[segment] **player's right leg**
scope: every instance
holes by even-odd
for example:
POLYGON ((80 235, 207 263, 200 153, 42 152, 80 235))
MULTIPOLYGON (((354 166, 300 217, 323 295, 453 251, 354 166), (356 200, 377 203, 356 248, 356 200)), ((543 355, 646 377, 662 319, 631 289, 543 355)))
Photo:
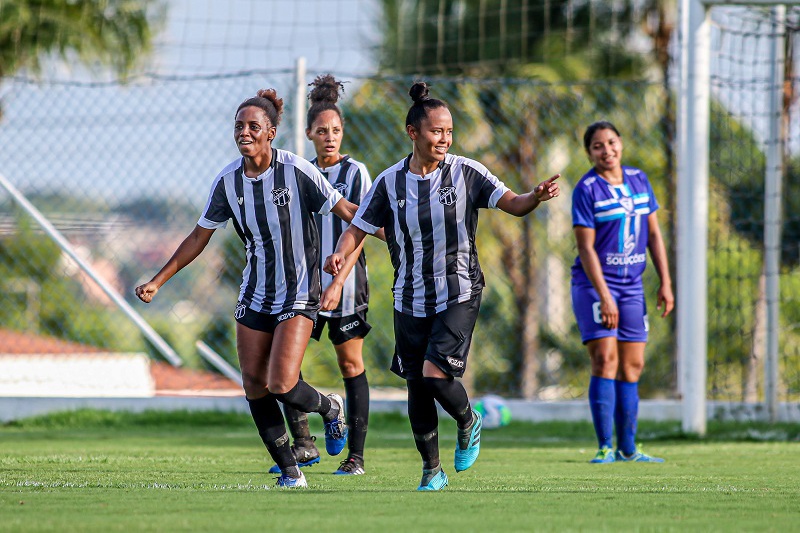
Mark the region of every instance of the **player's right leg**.
MULTIPOLYGON (((288 405, 284 405, 283 409, 287 425, 293 441, 291 447, 297 461, 299 467, 311 466, 320 462, 320 455, 315 443, 316 438, 310 434, 307 414, 297 410, 288 405)), ((276 464, 269 469, 269 473, 279 473, 281 468, 276 464)), ((300 377, 302 380, 302 373, 300 377)))
POLYGON ((337 361, 342 374, 345 387, 347 424, 349 429, 348 444, 348 454, 334 474, 339 475, 359 475, 365 473, 364 449, 367 432, 369 416, 369 387, 362 356, 363 338, 359 337, 347 340, 339 344, 334 344, 337 356, 337 361))

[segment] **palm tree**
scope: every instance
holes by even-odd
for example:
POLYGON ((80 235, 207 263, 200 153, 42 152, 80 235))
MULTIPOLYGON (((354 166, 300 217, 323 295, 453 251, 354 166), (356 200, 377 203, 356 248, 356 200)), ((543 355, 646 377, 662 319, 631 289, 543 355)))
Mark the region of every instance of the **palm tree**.
POLYGON ((39 71, 43 59, 56 55, 63 59, 70 59, 74 56, 86 65, 96 63, 112 67, 120 76, 129 72, 139 58, 151 49, 155 21, 163 19, 163 0, 0 0, 0 79, 13 75, 21 69, 29 69, 35 72, 39 71))

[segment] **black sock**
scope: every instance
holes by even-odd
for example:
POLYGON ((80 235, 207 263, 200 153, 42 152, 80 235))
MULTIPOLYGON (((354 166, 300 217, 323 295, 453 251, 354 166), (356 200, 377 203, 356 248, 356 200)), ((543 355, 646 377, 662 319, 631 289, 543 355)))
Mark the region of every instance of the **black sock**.
POLYGON ((440 466, 438 440, 438 415, 434 397, 422 379, 407 379, 408 395, 408 414, 417 449, 423 459, 423 469, 434 469, 440 466))
MULTIPOLYGON (((289 431, 292 437, 295 441, 299 440, 304 444, 311 440, 311 437, 306 414, 288 405, 284 404, 283 409, 289 431)), ((303 377, 301 372, 298 378, 302 381, 303 377)))
POLYGON ((461 382, 452 378, 448 379, 425 377, 424 381, 432 394, 442 407, 451 417, 455 419, 459 428, 463 429, 467 427, 472 423, 473 417, 467 393, 461 382))
POLYGON ((305 413, 316 412, 321 414, 326 422, 333 420, 338 413, 338 409, 334 409, 329 399, 320 393, 315 389, 303 381, 298 381, 296 385, 290 391, 280 394, 275 394, 275 397, 283 403, 292 407, 297 410, 305 413))
POLYGON ((269 393, 265 397, 252 400, 248 399, 249 408, 259 434, 271 457, 283 472, 294 477, 300 477, 298 468, 295 476, 291 467, 297 468, 297 462, 291 450, 288 436, 281 411, 275 396, 269 393))
POLYGON ((366 372, 362 372, 360 375, 344 379, 346 398, 347 424, 349 429, 348 443, 349 447, 349 456, 359 458, 363 461, 365 441, 368 427, 369 411, 369 389, 366 372))

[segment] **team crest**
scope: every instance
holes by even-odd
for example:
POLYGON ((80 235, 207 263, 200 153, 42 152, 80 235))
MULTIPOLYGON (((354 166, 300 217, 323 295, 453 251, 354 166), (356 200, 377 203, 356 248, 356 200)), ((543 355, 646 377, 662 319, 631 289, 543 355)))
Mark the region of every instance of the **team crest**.
POLYGON ((332 186, 343 196, 347 196, 347 184, 345 183, 336 183, 332 186))
POLYGON ((290 202, 291 198, 290 193, 288 188, 277 188, 272 190, 272 199, 273 203, 277 206, 286 206, 290 202))
POLYGON ((439 202, 444 205, 450 205, 454 204, 457 200, 456 189, 452 186, 446 186, 438 189, 439 198, 439 202))
POLYGON ((401 208, 403 208, 405 204, 405 199, 400 199, 402 200, 398 200, 398 206, 401 208))
POLYGON ((619 199, 620 204, 625 210, 629 215, 633 215, 635 211, 633 198, 628 197, 623 197, 619 199))
POLYGON ((242 205, 244 200, 244 198, 242 197, 238 197, 237 200, 239 205, 242 205))
POLYGON ((246 310, 246 306, 243 304, 239 303, 236 307, 234 313, 234 317, 237 319, 241 319, 245 314, 246 310))

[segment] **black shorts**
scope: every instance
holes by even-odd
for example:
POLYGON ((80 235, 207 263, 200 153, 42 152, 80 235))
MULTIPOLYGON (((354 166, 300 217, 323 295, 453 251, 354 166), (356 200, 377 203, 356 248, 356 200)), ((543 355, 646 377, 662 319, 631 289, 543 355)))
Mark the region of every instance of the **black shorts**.
POLYGON ((333 345, 339 345, 355 338, 365 338, 371 329, 371 325, 367 321, 367 309, 342 317, 329 317, 319 314, 311 335, 312 338, 319 341, 326 323, 328 324, 328 336, 333 345))
POLYGON ((234 313, 235 320, 239 323, 251 329, 273 334, 278 325, 282 322, 297 316, 303 316, 313 321, 316 320, 317 311, 303 310, 291 310, 277 314, 271 314, 261 313, 253 310, 241 303, 237 303, 234 313))
POLYGON ((454 377, 461 377, 465 370, 473 332, 481 302, 481 295, 479 294, 468 301, 454 305, 431 317, 414 317, 394 310, 394 322, 396 345, 391 368, 392 372, 405 379, 421 378, 424 360, 430 361, 445 373, 454 377))

